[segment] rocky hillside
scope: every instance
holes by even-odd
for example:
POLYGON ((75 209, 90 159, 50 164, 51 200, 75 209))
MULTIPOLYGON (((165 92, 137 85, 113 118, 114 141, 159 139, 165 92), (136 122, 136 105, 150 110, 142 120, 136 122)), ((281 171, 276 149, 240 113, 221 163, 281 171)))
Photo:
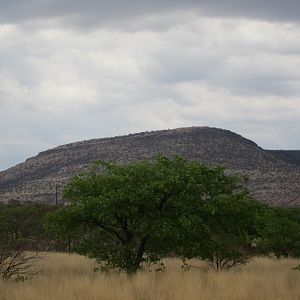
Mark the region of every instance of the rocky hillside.
POLYGON ((56 185, 58 189, 58 198, 60 198, 64 186, 72 175, 87 168, 93 160, 112 160, 122 163, 132 162, 147 158, 151 158, 159 153, 171 156, 178 154, 192 160, 198 160, 210 165, 224 165, 230 172, 248 174, 250 178, 249 186, 252 193, 258 200, 278 205, 300 205, 300 167, 296 163, 290 162, 275 153, 267 151, 259 147, 255 143, 227 130, 205 127, 191 127, 169 130, 147 132, 118 137, 88 140, 60 146, 40 153, 35 157, 31 158, 16 166, 0 173, 0 201, 17 200, 24 201, 31 200, 51 203, 55 202, 56 185))
POLYGON ((298 165, 300 168, 300 150, 267 150, 267 152, 275 156, 279 159, 284 161, 288 163, 298 165))

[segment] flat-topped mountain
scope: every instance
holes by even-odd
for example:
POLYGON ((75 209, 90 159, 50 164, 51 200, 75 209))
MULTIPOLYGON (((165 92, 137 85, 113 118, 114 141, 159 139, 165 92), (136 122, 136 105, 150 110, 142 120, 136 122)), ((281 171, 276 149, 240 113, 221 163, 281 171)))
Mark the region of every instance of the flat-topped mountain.
POLYGON ((190 127, 170 130, 165 130, 139 133, 116 137, 89 140, 60 146, 40 153, 35 157, 31 158, 16 166, 0 173, 0 201, 16 200, 25 201, 31 200, 51 203, 55 202, 56 185, 58 189, 58 194, 61 198, 61 192, 71 176, 80 171, 87 169, 91 163, 96 160, 115 161, 121 163, 127 163, 153 157, 158 154, 173 156, 178 154, 192 160, 198 160, 211 166, 216 165, 222 165, 232 173, 249 174, 249 187, 252 193, 257 199, 271 204, 282 205, 300 205, 300 167, 297 163, 297 155, 295 160, 284 159, 281 153, 274 151, 268 151, 261 148, 253 142, 239 135, 227 130, 207 127, 190 127))

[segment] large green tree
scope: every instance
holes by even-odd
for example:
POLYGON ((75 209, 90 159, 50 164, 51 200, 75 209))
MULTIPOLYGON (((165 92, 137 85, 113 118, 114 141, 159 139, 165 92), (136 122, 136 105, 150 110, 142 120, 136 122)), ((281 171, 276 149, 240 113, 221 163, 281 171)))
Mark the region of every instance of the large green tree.
MULTIPOLYGON (((179 157, 170 159, 159 155, 154 161, 145 160, 137 163, 122 165, 101 162, 95 165, 91 171, 74 177, 67 186, 64 197, 69 200, 69 205, 63 207, 53 214, 49 215, 47 227, 53 232, 69 236, 81 232, 80 238, 77 234, 77 252, 97 259, 101 268, 115 268, 123 270, 129 273, 134 273, 140 268, 143 262, 154 262, 171 253, 187 255, 186 247, 193 247, 193 241, 198 242, 193 256, 202 257, 202 252, 208 251, 207 242, 215 228, 211 222, 207 223, 207 216, 215 214, 213 206, 216 201, 224 201, 229 203, 233 199, 243 199, 248 197, 241 180, 235 176, 227 176, 222 168, 210 168, 198 162, 191 162, 179 157)), ((240 206, 232 213, 238 218, 240 206)), ((210 241, 210 249, 214 246, 210 241)))

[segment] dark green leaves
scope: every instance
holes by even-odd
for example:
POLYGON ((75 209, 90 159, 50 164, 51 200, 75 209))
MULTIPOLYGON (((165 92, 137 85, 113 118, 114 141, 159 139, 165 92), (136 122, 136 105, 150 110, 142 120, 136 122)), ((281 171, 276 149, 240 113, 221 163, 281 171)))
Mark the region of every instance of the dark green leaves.
POLYGON ((179 157, 171 159, 159 155, 154 161, 145 160, 134 164, 124 165, 100 162, 94 165, 90 172, 74 177, 65 190, 65 197, 70 203, 49 218, 48 228, 62 235, 82 232, 78 241, 77 249, 79 253, 95 258, 106 268, 115 268, 129 272, 134 272, 142 266, 143 262, 155 262, 171 253, 188 257, 192 256, 207 259, 215 256, 216 251, 231 257, 245 255, 239 250, 248 244, 256 235, 255 225, 256 219, 252 218, 257 212, 257 203, 249 197, 244 185, 244 181, 238 177, 225 175, 223 168, 209 168, 198 162, 192 162, 179 157), (234 242, 229 248, 230 240, 234 242))

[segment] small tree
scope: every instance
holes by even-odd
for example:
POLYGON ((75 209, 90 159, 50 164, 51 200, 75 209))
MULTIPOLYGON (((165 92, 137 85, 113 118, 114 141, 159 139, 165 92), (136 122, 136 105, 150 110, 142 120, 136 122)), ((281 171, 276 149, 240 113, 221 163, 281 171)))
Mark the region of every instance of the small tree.
POLYGON ((284 257, 300 257, 300 208, 290 208, 274 207, 269 209, 265 216, 265 222, 266 226, 262 232, 262 239, 259 245, 261 251, 266 254, 274 254, 277 258, 284 257))
POLYGON ((37 274, 38 273, 35 262, 40 258, 36 255, 28 253, 24 250, 22 243, 19 241, 12 241, 7 235, 6 237, 0 236, 0 276, 3 281, 13 280, 22 281, 29 277, 37 274))
POLYGON ((253 244, 260 236, 261 229, 264 225, 263 218, 266 206, 256 201, 250 196, 246 188, 246 178, 235 176, 226 176, 221 169, 215 169, 207 179, 211 188, 208 189, 208 193, 204 200, 200 201, 196 201, 194 205, 187 206, 186 219, 184 223, 187 232, 189 232, 190 236, 182 250, 182 256, 185 258, 198 258, 206 261, 214 270, 226 270, 239 265, 247 263, 252 256, 257 252, 253 244))
POLYGON ((210 266, 216 270, 226 270, 239 265, 246 264, 253 255, 257 253, 253 243, 260 237, 259 230, 263 225, 261 215, 264 210, 264 206, 250 198, 249 196, 241 194, 233 195, 229 198, 225 197, 220 199, 215 199, 214 203, 208 207, 207 214, 208 236, 206 242, 206 249, 199 257, 207 261, 210 266))

